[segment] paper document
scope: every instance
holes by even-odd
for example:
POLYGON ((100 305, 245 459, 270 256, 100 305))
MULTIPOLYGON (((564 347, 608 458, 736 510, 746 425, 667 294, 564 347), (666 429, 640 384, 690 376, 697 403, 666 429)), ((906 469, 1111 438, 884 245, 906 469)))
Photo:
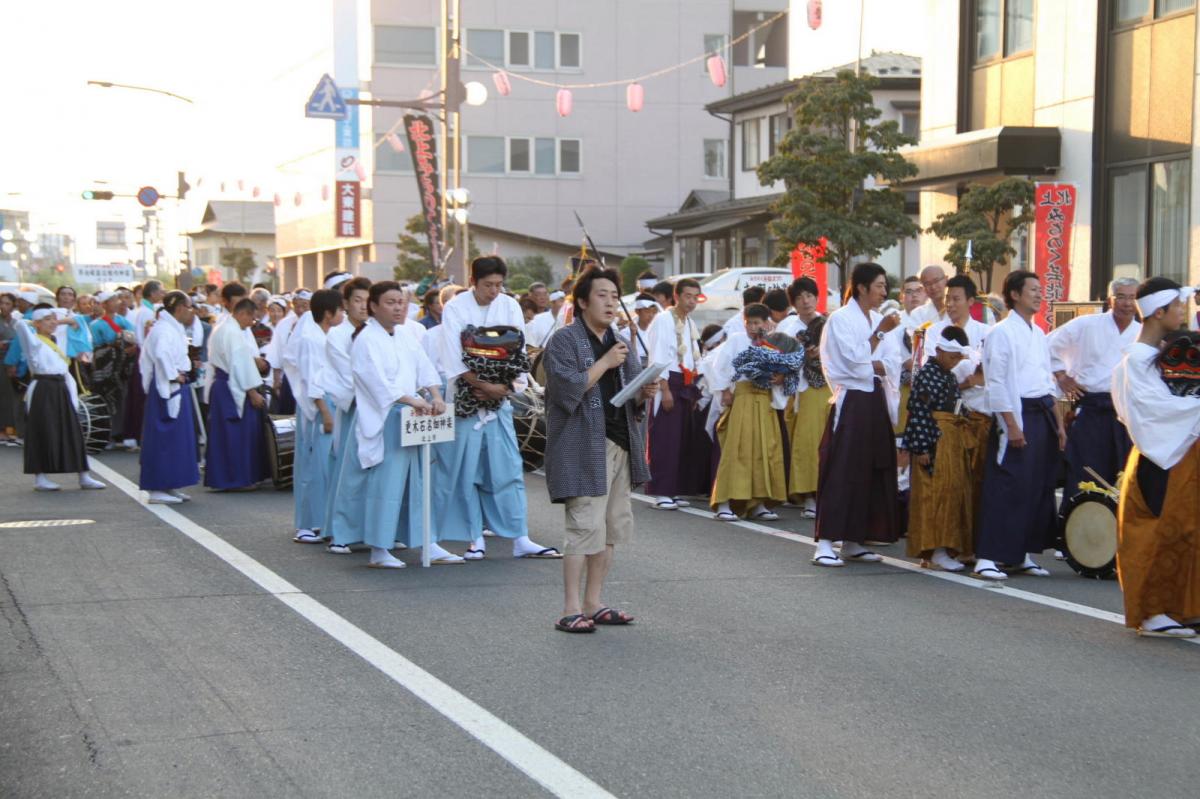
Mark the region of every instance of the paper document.
POLYGON ((611 404, 618 407, 623 405, 630 400, 636 397, 643 387, 649 383, 658 379, 664 369, 668 367, 668 363, 652 364, 644 369, 637 377, 628 384, 612 398, 611 404))

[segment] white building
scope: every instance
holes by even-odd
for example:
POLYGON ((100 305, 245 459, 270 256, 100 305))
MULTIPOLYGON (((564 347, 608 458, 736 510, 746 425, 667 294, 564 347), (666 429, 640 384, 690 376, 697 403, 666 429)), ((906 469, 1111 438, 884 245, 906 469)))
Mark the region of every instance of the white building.
MULTIPOLYGON (((572 211, 580 212, 599 248, 616 255, 642 249, 645 219, 676 209, 680 198, 697 185, 728 190, 728 124, 704 112, 709 102, 786 79, 788 26, 786 15, 730 47, 728 81, 722 89, 711 82, 702 58, 788 9, 786 0, 641 0, 637 2, 580 3, 575 0, 462 0, 463 81, 484 83, 491 95, 482 106, 462 108, 462 185, 471 192, 470 226, 478 248, 506 255, 545 254, 557 268, 582 239, 572 211), (530 84, 521 77, 556 84, 594 84, 639 76, 692 59, 697 61, 663 76, 644 79, 645 107, 637 114, 626 109, 625 86, 573 89, 574 109, 566 118, 555 113, 555 87, 530 84), (485 61, 505 67, 513 87, 510 96, 498 96, 485 61)), ((418 209, 416 183, 409 152, 395 153, 383 137, 394 129, 403 139, 403 109, 361 107, 360 146, 369 173, 362 192, 362 235, 356 239, 334 238, 333 199, 316 200, 310 192, 298 206, 288 196, 277 209, 277 248, 286 285, 315 284, 319 275, 335 268, 357 269, 362 262, 395 263, 397 237, 418 209)), ((371 1, 359 4, 355 41, 361 97, 413 100, 440 86, 439 0, 371 1)), ((333 178, 332 123, 313 121, 330 129, 328 148, 282 155, 280 168, 295 179, 328 185, 333 178)), ((323 64, 314 61, 313 84, 323 64)))

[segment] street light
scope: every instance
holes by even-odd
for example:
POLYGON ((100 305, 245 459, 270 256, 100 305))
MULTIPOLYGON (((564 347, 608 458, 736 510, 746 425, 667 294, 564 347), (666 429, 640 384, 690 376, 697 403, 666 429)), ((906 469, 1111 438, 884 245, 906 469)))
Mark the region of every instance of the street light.
POLYGON ((88 80, 87 85, 105 88, 120 88, 138 91, 142 91, 164 95, 190 104, 194 104, 194 100, 169 91, 152 87, 133 85, 104 81, 100 81, 88 80))
POLYGON ((472 81, 465 84, 465 99, 467 104, 471 106, 476 107, 483 105, 488 100, 488 90, 484 84, 476 81, 472 81))

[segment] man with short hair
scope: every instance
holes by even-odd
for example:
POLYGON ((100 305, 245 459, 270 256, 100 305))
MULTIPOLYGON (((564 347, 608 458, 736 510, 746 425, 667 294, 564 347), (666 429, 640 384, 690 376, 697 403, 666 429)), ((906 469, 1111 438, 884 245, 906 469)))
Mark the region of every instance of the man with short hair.
POLYGON ((1162 362, 1164 342, 1173 342, 1184 350, 1178 354, 1184 359, 1198 344, 1196 335, 1179 333, 1186 323, 1187 303, 1195 291, 1161 276, 1145 280, 1137 290, 1137 304, 1142 320, 1141 332, 1112 373, 1112 400, 1119 417, 1125 424, 1134 445, 1121 484, 1117 521, 1118 529, 1117 570, 1124 598, 1125 624, 1143 636, 1193 638, 1200 621, 1200 516, 1195 487, 1200 478, 1200 401, 1186 393, 1196 382, 1185 378, 1182 392, 1171 391, 1166 381, 1171 364, 1162 362))
POLYGON ((762 302, 767 308, 769 312, 769 323, 765 332, 770 332, 786 319, 796 313, 789 302, 786 290, 782 288, 774 288, 767 291, 764 295, 762 302))
POLYGON ((428 329, 432 328, 440 324, 442 311, 442 304, 440 300, 440 289, 430 288, 424 294, 422 298, 423 315, 419 321, 422 325, 428 329))
POLYGON ((1054 384, 1046 336, 1033 320, 1043 301, 1040 282, 1035 274, 1020 270, 1010 273, 1004 281, 1004 299, 1010 314, 989 331, 983 350, 983 370, 990 409, 995 416, 998 436, 991 436, 984 477, 974 576, 991 580, 1006 580, 1009 574, 999 566, 1008 563, 1016 573, 1045 577, 1050 574, 1032 559, 1053 544, 1057 533, 1055 487, 1065 435, 1054 404, 1054 384))
POLYGON ((816 494, 818 486, 819 447, 830 410, 831 390, 824 378, 821 368, 819 350, 819 331, 824 319, 818 311, 819 289, 814 279, 802 276, 791 283, 786 291, 795 313, 782 321, 776 330, 800 340, 805 349, 805 366, 800 373, 798 391, 786 408, 785 421, 789 444, 788 465, 788 496, 792 503, 801 505, 803 518, 816 518, 816 494))
POLYGON ((536 312, 540 314, 549 310, 550 305, 549 292, 545 284, 541 282, 534 282, 529 287, 526 294, 534 301, 536 308, 536 312))
MULTIPOLYGON (((747 286, 742 292, 743 309, 751 304, 762 303, 766 292, 765 286, 757 285, 747 286)), ((738 311, 733 314, 722 326, 725 340, 736 332, 746 333, 742 311, 738 311)))
POLYGON ((1128 458, 1131 443, 1124 425, 1116 416, 1112 399, 1112 375, 1128 346, 1136 341, 1141 332, 1141 323, 1135 319, 1138 283, 1134 278, 1117 278, 1109 285, 1108 312, 1076 317, 1050 333, 1047 339, 1054 376, 1062 395, 1073 403, 1076 414, 1067 432, 1066 460, 1067 470, 1062 498, 1063 508, 1080 491, 1079 483, 1094 480, 1084 469, 1088 466, 1110 484, 1115 484, 1128 458))
POLYGON ((671 283, 667 281, 661 281, 654 285, 650 293, 659 304, 661 309, 666 310, 672 307, 675 303, 675 297, 673 287, 671 283))
POLYGON ((901 300, 903 309, 901 314, 902 326, 906 331, 911 332, 920 326, 921 322, 912 316, 927 300, 924 288, 919 277, 915 275, 910 275, 904 279, 901 289, 901 300))
POLYGON ((263 434, 265 400, 257 390, 262 381, 255 363, 255 351, 244 334, 253 324, 257 310, 254 302, 242 296, 234 305, 230 316, 216 328, 207 347, 212 376, 208 392, 208 434, 205 458, 204 485, 215 490, 239 490, 254 487, 267 476, 263 434))
POLYGON ((661 510, 677 510, 681 505, 679 498, 685 496, 707 495, 711 487, 711 443, 704 429, 704 419, 697 412, 700 391, 697 382, 700 357, 699 332, 691 316, 699 302, 700 284, 693 279, 683 278, 674 285, 674 305, 667 312, 658 314, 650 325, 647 343, 649 364, 668 364, 658 380, 659 391, 650 423, 649 439, 650 479, 647 489, 656 497, 655 508, 661 510))
POLYGON ((919 280, 926 296, 925 302, 909 313, 918 326, 927 322, 934 323, 944 320, 944 301, 947 281, 947 277, 942 266, 938 265, 929 265, 921 270, 919 280))
POLYGON ((573 287, 574 323, 553 333, 546 350, 547 396, 547 486, 552 502, 565 505, 566 531, 564 550, 564 608, 554 627, 567 633, 592 633, 598 625, 626 625, 634 620, 631 615, 603 605, 602 590, 616 547, 626 545, 632 539, 633 521, 630 492, 649 478, 644 456, 643 403, 658 390, 653 382, 619 408, 610 402, 622 387, 637 377, 642 368, 630 355, 629 341, 614 329, 619 303, 619 273, 608 268, 586 271, 573 287))

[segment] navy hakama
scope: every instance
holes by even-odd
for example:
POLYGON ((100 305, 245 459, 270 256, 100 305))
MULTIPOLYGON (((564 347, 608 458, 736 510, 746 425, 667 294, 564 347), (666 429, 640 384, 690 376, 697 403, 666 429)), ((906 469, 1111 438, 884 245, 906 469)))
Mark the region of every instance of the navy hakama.
POLYGON ((433 445, 434 479, 432 500, 436 509, 437 540, 474 541, 486 527, 502 537, 514 539, 527 534, 527 505, 522 458, 517 444, 511 404, 506 400, 497 411, 495 419, 482 425, 477 414, 465 418, 455 417, 455 441, 433 445))
POLYGON ((668 412, 660 405, 650 420, 648 456, 651 476, 646 488, 648 493, 659 497, 706 496, 710 494, 713 479, 712 442, 705 428, 705 417, 695 409, 700 399, 700 390, 696 384, 686 385, 680 372, 669 372, 667 382, 674 401, 672 409, 668 412))
POLYGON ((208 431, 204 485, 213 489, 227 490, 256 485, 268 476, 263 440, 264 424, 263 412, 252 405, 248 398, 244 399, 240 415, 229 387, 229 376, 224 370, 216 368, 209 394, 208 431))
POLYGON ((1055 490, 1060 460, 1053 398, 1049 395, 1036 398, 1022 398, 1022 427, 1026 445, 1021 448, 1006 446, 1002 461, 998 463, 1001 421, 997 421, 990 438, 983 482, 981 507, 975 551, 978 557, 1002 564, 1022 564, 1029 553, 1039 553, 1052 546, 1057 536, 1057 520, 1055 508, 1055 490))
MULTIPOLYGON (((172 395, 180 398, 179 412, 174 419, 168 413, 168 400, 161 397, 152 381, 150 392, 144 392, 145 404, 141 441, 139 489, 150 491, 171 491, 200 483, 198 448, 195 427, 192 392, 189 386, 172 383, 172 395)), ((142 390, 140 381, 137 390, 142 390)))
MULTIPOLYGON (((325 433, 321 413, 315 413, 312 420, 307 420, 302 412, 296 415, 296 425, 293 482, 295 526, 299 530, 319 530, 325 519, 333 433, 325 433)), ((326 395, 325 402, 330 405, 332 400, 326 395)))
POLYGON ((270 414, 275 415, 292 415, 296 413, 296 401, 289 382, 287 375, 283 373, 279 392, 272 394, 269 410, 270 414))
POLYGON ((1064 504, 1079 491, 1079 482, 1096 481, 1083 467, 1089 467, 1112 485, 1117 485, 1117 476, 1125 467, 1132 444, 1125 426, 1116 415, 1111 394, 1106 392, 1087 393, 1076 403, 1074 419, 1067 431, 1067 442, 1065 457, 1067 469, 1062 499, 1064 504))
POLYGON ((144 423, 144 417, 147 401, 147 395, 144 389, 141 370, 137 359, 135 359, 133 368, 126 385, 123 397, 123 409, 120 430, 121 439, 131 439, 141 442, 144 423))
POLYGON ((869 541, 895 542, 900 534, 900 514, 897 502, 897 468, 895 439, 884 388, 876 378, 872 393, 847 388, 839 411, 829 412, 819 448, 819 466, 817 490, 816 540, 863 542, 869 541))

